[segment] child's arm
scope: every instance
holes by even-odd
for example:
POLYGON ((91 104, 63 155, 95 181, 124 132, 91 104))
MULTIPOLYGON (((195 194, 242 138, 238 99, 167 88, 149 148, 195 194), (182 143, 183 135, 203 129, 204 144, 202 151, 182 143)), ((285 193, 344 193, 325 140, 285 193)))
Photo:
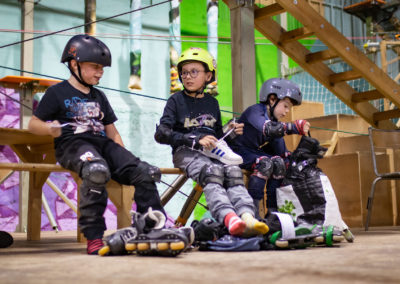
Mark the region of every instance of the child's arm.
POLYGON ((120 135, 117 129, 116 128, 114 123, 106 125, 105 124, 105 129, 106 135, 116 143, 124 147, 124 144, 120 135))
POLYGON ((28 126, 28 130, 32 133, 38 135, 50 135, 54 137, 59 137, 62 133, 61 129, 60 124, 57 120, 51 121, 53 122, 45 122, 41 120, 37 117, 33 115, 30 120, 28 126))

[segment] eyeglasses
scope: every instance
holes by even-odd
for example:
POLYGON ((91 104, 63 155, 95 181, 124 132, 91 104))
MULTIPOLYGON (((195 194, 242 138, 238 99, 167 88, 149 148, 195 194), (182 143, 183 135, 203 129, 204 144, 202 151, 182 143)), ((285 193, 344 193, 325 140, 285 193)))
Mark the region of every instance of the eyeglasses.
POLYGON ((181 77, 185 80, 190 73, 190 77, 194 79, 195 78, 198 76, 199 72, 206 72, 206 71, 194 69, 193 69, 189 71, 187 71, 185 70, 181 72, 181 77))

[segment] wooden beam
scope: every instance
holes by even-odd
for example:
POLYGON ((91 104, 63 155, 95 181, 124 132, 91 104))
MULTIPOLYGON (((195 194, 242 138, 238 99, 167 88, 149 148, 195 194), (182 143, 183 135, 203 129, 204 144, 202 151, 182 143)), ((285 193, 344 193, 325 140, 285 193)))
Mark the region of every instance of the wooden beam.
POLYGON ((384 97, 381 93, 376 90, 370 90, 370 91, 355 93, 352 95, 352 99, 351 99, 353 103, 357 103, 379 99, 385 98, 384 97))
POLYGON ((258 20, 267 17, 271 17, 285 12, 285 10, 277 3, 275 3, 263 8, 257 9, 254 12, 254 18, 258 20))
POLYGON ((318 38, 320 40, 331 49, 337 53, 343 60, 351 66, 353 70, 359 71, 365 79, 387 98, 391 100, 400 109, 400 86, 386 74, 342 34, 337 29, 321 16, 304 0, 276 0, 284 9, 306 27, 313 30, 318 38))
POLYGON ((306 56, 311 52, 299 42, 295 41, 280 43, 279 42, 281 35, 285 30, 275 21, 271 18, 265 18, 262 20, 255 20, 255 27, 267 38, 300 65, 306 71, 334 94, 347 105, 357 113, 370 124, 379 128, 395 128, 395 125, 390 121, 380 121, 378 126, 372 118, 373 113, 378 111, 377 108, 372 105, 368 102, 354 104, 351 99, 352 95, 357 92, 349 85, 345 82, 339 83, 332 85, 329 80, 329 76, 335 73, 331 69, 322 62, 316 62, 312 64, 308 64, 306 61, 306 56))
POLYGON ((335 52, 329 49, 321 51, 318 52, 312 53, 306 55, 306 62, 311 63, 323 61, 335 58, 339 57, 338 56, 335 52))
POLYGON ((330 80, 331 84, 335 84, 339 82, 349 81, 357 79, 362 78, 362 75, 357 71, 353 70, 349 70, 349 71, 342 72, 333 74, 329 76, 329 82, 330 80))
POLYGON ((395 118, 399 118, 400 116, 400 109, 392 109, 394 110, 390 110, 381 112, 375 112, 373 115, 373 119, 376 121, 380 121, 387 120, 395 118))
MULTIPOLYGON (((85 24, 88 23, 95 21, 96 21, 96 0, 85 0, 85 24)), ((96 33, 96 23, 93 23, 89 25, 85 25, 85 29, 84 29, 86 34, 93 35, 96 33)))
POLYGON ((300 28, 286 32, 281 35, 280 42, 284 42, 293 41, 299 40, 310 36, 314 34, 312 31, 304 27, 300 27, 300 28))
POLYGON ((233 108, 233 112, 237 113, 241 113, 248 107, 256 103, 256 79, 255 56, 254 21, 254 5, 251 5, 251 1, 243 1, 244 5, 237 5, 238 2, 233 0, 223 0, 230 8, 230 12, 231 32, 232 30, 231 40, 232 76, 232 86, 233 108))

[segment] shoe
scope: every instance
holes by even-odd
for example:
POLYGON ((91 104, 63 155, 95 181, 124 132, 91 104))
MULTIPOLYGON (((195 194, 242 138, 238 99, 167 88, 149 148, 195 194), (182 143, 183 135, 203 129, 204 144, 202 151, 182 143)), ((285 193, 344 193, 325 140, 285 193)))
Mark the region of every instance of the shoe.
POLYGON ((92 255, 98 255, 99 252, 103 246, 103 242, 101 238, 97 238, 99 239, 87 240, 87 254, 92 255))
POLYGON ((214 159, 218 160, 227 165, 239 165, 243 163, 243 160, 241 156, 233 152, 232 150, 227 144, 224 140, 219 140, 215 148, 211 150, 205 149, 202 150, 202 153, 207 156, 214 159))

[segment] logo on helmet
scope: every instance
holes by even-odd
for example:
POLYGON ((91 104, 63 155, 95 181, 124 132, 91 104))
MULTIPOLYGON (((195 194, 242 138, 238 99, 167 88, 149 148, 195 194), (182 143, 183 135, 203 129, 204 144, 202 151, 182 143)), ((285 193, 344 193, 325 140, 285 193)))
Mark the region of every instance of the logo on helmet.
POLYGON ((76 57, 77 52, 77 48, 75 46, 71 46, 69 50, 68 49, 68 54, 74 56, 72 57, 76 57))

